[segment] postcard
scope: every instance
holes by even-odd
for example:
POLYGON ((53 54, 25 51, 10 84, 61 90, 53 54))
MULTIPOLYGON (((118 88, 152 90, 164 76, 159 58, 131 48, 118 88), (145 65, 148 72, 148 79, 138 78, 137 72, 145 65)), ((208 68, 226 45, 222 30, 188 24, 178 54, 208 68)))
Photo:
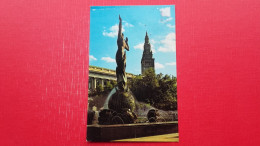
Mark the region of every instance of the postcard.
POLYGON ((118 142, 179 142, 178 124, 177 95, 176 49, 175 5, 154 5, 152 6, 92 6, 90 9, 90 30, 89 73, 88 96, 87 137, 87 141, 97 142, 101 141, 118 142))

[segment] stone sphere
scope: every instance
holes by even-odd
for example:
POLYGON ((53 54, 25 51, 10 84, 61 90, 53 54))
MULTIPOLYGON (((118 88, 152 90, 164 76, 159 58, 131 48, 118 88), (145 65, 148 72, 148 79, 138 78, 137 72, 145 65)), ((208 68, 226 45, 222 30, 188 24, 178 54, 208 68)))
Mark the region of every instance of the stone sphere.
POLYGON ((111 97, 108 103, 108 108, 117 112, 120 113, 130 110, 130 111, 134 112, 135 108, 135 99, 133 94, 131 93, 133 92, 128 91, 124 91, 122 92, 118 91, 114 93, 111 97))
POLYGON ((148 111, 147 116, 149 122, 156 122, 157 120, 158 115, 158 111, 154 109, 152 109, 148 111))

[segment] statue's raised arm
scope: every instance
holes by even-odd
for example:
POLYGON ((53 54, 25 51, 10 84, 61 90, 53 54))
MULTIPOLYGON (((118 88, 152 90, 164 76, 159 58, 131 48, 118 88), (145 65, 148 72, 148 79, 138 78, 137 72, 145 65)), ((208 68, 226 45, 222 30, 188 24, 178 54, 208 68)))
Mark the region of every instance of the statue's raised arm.
POLYGON ((121 37, 122 35, 122 20, 119 14, 119 26, 118 37, 121 37))

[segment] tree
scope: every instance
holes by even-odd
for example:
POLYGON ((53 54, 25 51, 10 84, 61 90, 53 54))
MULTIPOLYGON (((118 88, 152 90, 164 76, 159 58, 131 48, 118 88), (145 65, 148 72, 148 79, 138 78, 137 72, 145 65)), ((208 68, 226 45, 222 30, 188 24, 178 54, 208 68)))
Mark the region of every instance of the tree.
POLYGON ((102 93, 104 90, 103 86, 100 84, 98 85, 97 85, 96 89, 97 93, 102 93))
POLYGON ((136 97, 137 101, 142 101, 148 103, 157 108, 165 110, 176 110, 177 108, 177 88, 176 77, 171 76, 167 75, 163 75, 162 73, 156 75, 153 69, 151 68, 147 70, 146 70, 144 74, 145 75, 140 75, 133 78, 131 82, 129 84, 131 90, 134 94, 136 97))
POLYGON ((117 83, 117 82, 113 80, 114 81, 111 81, 112 86, 115 87, 115 86, 117 83))
POLYGON ((106 83, 105 90, 109 92, 110 91, 112 90, 114 86, 110 83, 110 81, 109 81, 107 82, 106 83))

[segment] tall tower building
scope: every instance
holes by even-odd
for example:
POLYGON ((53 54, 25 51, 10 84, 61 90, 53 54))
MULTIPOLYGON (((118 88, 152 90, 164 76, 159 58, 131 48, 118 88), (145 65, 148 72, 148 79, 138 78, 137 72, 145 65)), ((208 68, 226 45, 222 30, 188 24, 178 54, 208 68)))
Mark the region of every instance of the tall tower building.
POLYGON ((146 33, 144 46, 143 55, 141 61, 141 69, 142 75, 145 71, 145 70, 152 67, 154 70, 154 61, 153 54, 151 48, 150 41, 149 43, 149 38, 147 32, 146 33))

